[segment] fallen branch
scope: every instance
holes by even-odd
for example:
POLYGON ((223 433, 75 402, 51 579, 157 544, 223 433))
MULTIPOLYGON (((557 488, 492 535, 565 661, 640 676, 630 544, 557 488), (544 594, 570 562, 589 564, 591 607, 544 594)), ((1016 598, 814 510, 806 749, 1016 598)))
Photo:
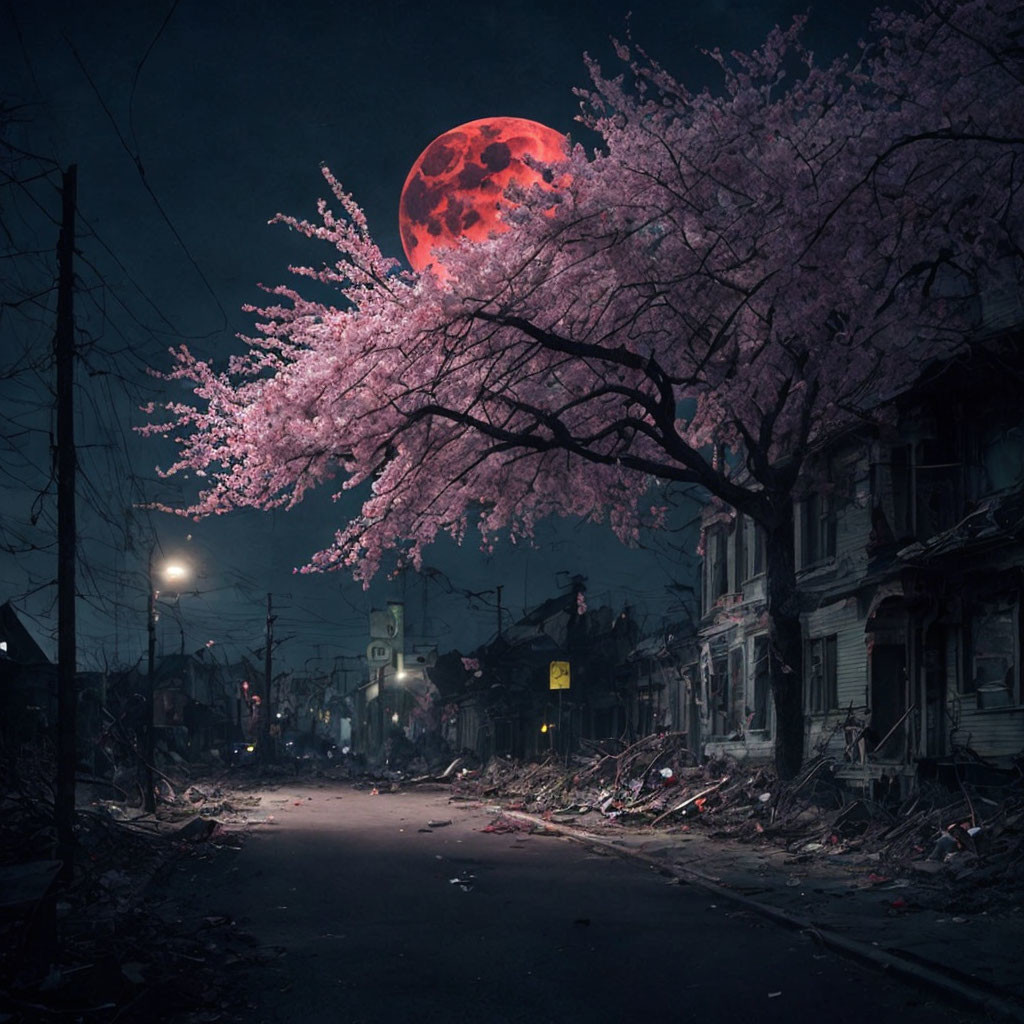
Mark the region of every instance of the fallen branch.
POLYGON ((871 753, 877 753, 902 724, 907 717, 916 709, 916 704, 911 704, 905 711, 877 745, 872 749, 871 753))
POLYGON ((665 818, 681 810, 703 797, 715 791, 730 780, 728 776, 723 778, 718 782, 695 794, 686 800, 660 815, 651 822, 652 827, 665 818))
POLYGON ((822 756, 805 770, 803 777, 798 779, 791 787, 783 789, 779 794, 772 806, 770 823, 774 825, 777 818, 782 817, 784 808, 787 812, 792 805, 795 797, 804 786, 814 778, 824 766, 834 764, 834 758, 830 756, 822 756))
POLYGON ((616 789, 620 786, 623 770, 627 763, 632 763, 637 757, 642 749, 649 746, 653 743, 659 743, 664 744, 666 741, 686 735, 680 731, 664 734, 652 734, 642 738, 618 754, 614 755, 616 763, 616 773, 613 785, 616 789))

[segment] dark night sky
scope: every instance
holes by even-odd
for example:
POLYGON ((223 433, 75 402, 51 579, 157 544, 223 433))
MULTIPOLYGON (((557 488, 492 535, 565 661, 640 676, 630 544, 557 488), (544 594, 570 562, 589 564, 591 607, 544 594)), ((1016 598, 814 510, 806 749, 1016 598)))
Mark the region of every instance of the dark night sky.
MULTIPOLYGON (((363 206, 380 247, 400 256, 396 205, 405 174, 421 150, 440 133, 467 120, 500 114, 532 118, 592 145, 575 124, 574 86, 585 85, 584 50, 612 67, 611 35, 623 36, 629 9, 634 38, 693 88, 716 82, 701 47, 750 48, 805 3, 733 3, 723 0, 474 4, 298 1, 12 2, 0 7, 0 99, 21 107, 11 140, 59 165, 78 164, 81 215, 79 326, 86 353, 80 435, 100 447, 83 454, 83 532, 89 540, 81 641, 85 666, 136 660, 144 648, 145 542, 125 551, 125 522, 137 539, 145 536, 145 516, 127 511, 138 497, 155 493, 148 479, 165 450, 124 433, 147 386, 143 366, 166 367, 165 349, 183 339, 197 352, 223 359, 253 322, 239 307, 262 297, 256 285, 286 282, 288 263, 317 262, 325 253, 267 220, 279 211, 309 217, 325 190, 318 166, 326 162, 363 206)), ((588 575, 590 603, 634 604, 650 629, 679 606, 668 585, 688 577, 689 559, 659 540, 654 551, 624 551, 607 530, 561 523, 544 530, 538 551, 505 547, 492 557, 440 544, 427 558, 440 572, 425 589, 421 580, 382 581, 367 595, 347 577, 293 576, 290 570, 330 538, 337 511, 319 500, 293 513, 245 513, 198 525, 152 514, 162 552, 184 552, 199 569, 192 590, 166 611, 159 639, 166 649, 197 648, 211 638, 230 654, 261 644, 266 593, 274 592, 282 660, 300 670, 308 657, 356 656, 364 650, 369 606, 405 597, 412 625, 426 625, 442 649, 469 649, 494 631, 494 596, 466 597, 502 584, 504 604, 514 613, 553 594, 572 571, 588 575)), ((38 430, 20 477, 30 488, 4 485, 4 530, 31 513, 31 483, 44 482, 49 415, 36 399, 48 381, 42 376, 0 386, 0 409, 38 430)), ((0 193, 0 209, 18 247, 42 250, 18 281, 44 273, 57 230, 42 214, 60 209, 51 180, 0 193)), ((53 551, 0 558, 0 599, 12 597, 42 637, 53 630, 53 551)), ((854 3, 811 9, 808 40, 822 57, 850 49, 867 23, 869 5, 854 3)), ((45 352, 52 330, 41 316, 0 320, 2 364, 23 350, 45 352)))

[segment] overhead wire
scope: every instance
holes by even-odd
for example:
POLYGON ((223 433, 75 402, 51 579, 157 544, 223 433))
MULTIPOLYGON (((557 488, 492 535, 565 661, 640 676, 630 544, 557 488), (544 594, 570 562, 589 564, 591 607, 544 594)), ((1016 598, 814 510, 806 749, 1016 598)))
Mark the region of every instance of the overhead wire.
MULTIPOLYGON (((183 334, 95 226, 88 214, 88 196, 77 211, 84 228, 76 253, 83 311, 91 318, 81 326, 80 364, 87 376, 77 384, 76 393, 87 411, 92 434, 80 448, 80 491, 87 514, 79 530, 83 546, 80 557, 82 599, 95 610, 113 609, 116 637, 117 615, 135 614, 135 605, 110 590, 122 578, 106 569, 105 561, 119 557, 125 565, 133 554, 140 563, 144 549, 161 533, 148 509, 141 509, 150 493, 154 481, 138 473, 125 408, 131 397, 152 397, 158 386, 144 383, 139 373, 154 364, 144 356, 160 337, 209 338, 226 329, 228 317, 212 285, 147 178, 135 125, 136 98, 143 70, 180 5, 174 0, 134 69, 130 87, 127 135, 121 128, 81 55, 67 36, 65 41, 158 213, 221 312, 223 326, 206 334, 183 334), (109 261, 142 305, 125 295, 123 284, 112 285, 102 261, 109 261), (102 552, 105 559, 95 559, 91 552, 102 552), (115 395, 115 380, 122 390, 115 395)), ((277 612, 282 630, 302 629, 307 642, 335 642, 365 637, 365 609, 338 587, 339 600, 352 612, 351 619, 328 617, 305 604, 277 612)), ((251 611, 216 611, 217 622, 226 637, 261 643, 260 619, 265 588, 248 573, 222 565, 221 570, 230 581, 221 591, 233 590, 251 605, 251 611)), ((466 606, 470 618, 487 625, 498 606, 495 593, 466 588, 436 568, 423 577, 466 606)), ((33 174, 18 186, 34 211, 51 228, 59 224, 32 186, 56 187, 54 176, 60 164, 49 160, 50 169, 33 174)), ((52 477, 39 484, 35 527, 52 529, 52 477)), ((32 307, 42 314, 51 312, 45 300, 52 299, 54 282, 51 268, 46 289, 33 293, 32 307)), ((0 539, 9 536, 38 552, 44 549, 0 520, 0 539)), ((639 600, 654 600, 657 590, 625 587, 618 591, 639 600)), ((45 443, 53 432, 25 424, 45 443)), ((435 613, 431 618, 451 631, 451 624, 435 613)), ((49 251, 40 245, 22 255, 49 251)), ((33 372, 38 377, 45 367, 38 365, 33 372)), ((44 331, 44 320, 33 324, 44 331)))

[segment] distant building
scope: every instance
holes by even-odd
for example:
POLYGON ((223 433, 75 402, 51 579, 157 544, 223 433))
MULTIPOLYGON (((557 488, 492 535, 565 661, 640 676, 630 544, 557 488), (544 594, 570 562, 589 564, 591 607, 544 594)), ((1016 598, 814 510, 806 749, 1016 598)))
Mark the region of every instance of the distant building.
POLYGON ((372 609, 370 616, 369 640, 366 655, 369 679, 354 691, 352 702, 351 744, 354 752, 380 767, 404 768, 416 758, 431 759, 440 752, 440 710, 435 699, 436 689, 429 675, 429 667, 437 658, 432 646, 421 644, 411 652, 406 650, 405 608, 402 602, 389 602, 386 609, 372 609))
POLYGON ((629 728, 631 712, 635 713, 635 691, 627 657, 637 640, 637 628, 627 610, 616 615, 610 608, 587 609, 583 577, 575 577, 566 593, 543 602, 466 658, 454 651, 441 657, 428 672, 438 691, 445 740, 454 752, 469 750, 482 759, 501 754, 524 760, 554 750, 564 754, 577 749, 582 740, 612 737, 629 728))

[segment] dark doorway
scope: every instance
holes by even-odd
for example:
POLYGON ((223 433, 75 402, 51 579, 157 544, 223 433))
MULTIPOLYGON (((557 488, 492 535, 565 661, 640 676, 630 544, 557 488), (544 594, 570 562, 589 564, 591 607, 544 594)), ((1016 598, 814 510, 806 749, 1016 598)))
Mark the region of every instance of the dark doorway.
POLYGON ((869 658, 870 683, 869 692, 870 717, 869 730, 866 736, 868 754, 876 760, 890 761, 902 761, 906 755, 907 719, 907 653, 908 620, 902 597, 890 596, 881 602, 867 623, 866 630, 870 653, 869 658))
POLYGON ((875 759, 898 760, 902 758, 905 748, 905 735, 906 719, 899 721, 906 710, 906 655, 904 644, 875 644, 871 656, 871 731, 872 735, 868 751, 874 751, 875 759))
POLYGON ((942 757, 946 752, 945 736, 946 732, 946 630, 933 624, 925 631, 922 652, 925 687, 925 712, 924 721, 926 757, 942 757))

